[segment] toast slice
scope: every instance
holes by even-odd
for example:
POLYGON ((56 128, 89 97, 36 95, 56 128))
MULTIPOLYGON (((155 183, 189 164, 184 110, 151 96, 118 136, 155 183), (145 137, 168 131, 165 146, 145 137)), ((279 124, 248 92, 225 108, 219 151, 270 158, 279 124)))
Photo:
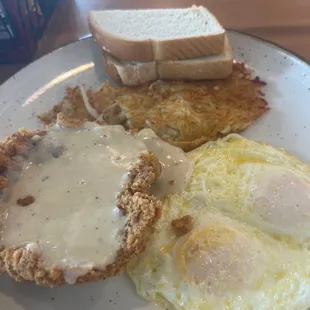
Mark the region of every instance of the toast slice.
POLYGON ((158 78, 157 69, 157 65, 156 61, 144 62, 135 62, 122 60, 117 58, 103 50, 103 55, 102 60, 106 71, 112 80, 118 84, 123 84, 129 86, 134 86, 141 85, 147 82, 157 80, 158 78))
POLYGON ((130 10, 118 10, 90 11, 88 16, 90 30, 97 41, 106 51, 123 60, 146 62, 156 60, 177 60, 188 59, 220 54, 223 50, 225 34, 225 30, 213 15, 205 8, 201 6, 193 6, 190 8, 166 9, 130 10))
POLYGON ((232 51, 227 36, 225 39, 224 51, 219 55, 210 56, 186 60, 170 61, 134 62, 121 60, 104 51, 103 52, 103 63, 106 70, 114 82, 130 86, 137 86, 156 79, 179 80, 198 80, 219 79, 223 79, 227 77, 232 73, 233 63, 233 58, 232 51))
POLYGON ((223 52, 219 55, 210 56, 197 58, 193 59, 174 61, 159 61, 157 64, 157 72, 160 79, 179 80, 198 80, 219 79, 223 79, 228 77, 232 73, 233 63, 233 59, 232 50, 227 37, 225 39, 225 43, 223 52))

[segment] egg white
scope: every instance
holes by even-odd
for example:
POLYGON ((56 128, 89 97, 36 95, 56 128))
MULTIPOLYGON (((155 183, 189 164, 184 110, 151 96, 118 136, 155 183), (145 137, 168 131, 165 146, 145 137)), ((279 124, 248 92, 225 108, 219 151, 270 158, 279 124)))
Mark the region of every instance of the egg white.
POLYGON ((285 240, 289 239, 298 245, 308 246, 310 235, 310 167, 283 151, 266 144, 259 143, 245 139, 238 135, 234 134, 214 143, 210 143, 190 153, 189 157, 195 159, 195 167, 191 181, 185 194, 191 199, 196 196, 203 200, 206 205, 217 208, 227 215, 252 224, 278 238, 285 240))
POLYGON ((310 253, 308 249, 308 242, 310 235, 310 220, 307 215, 310 210, 310 168, 286 153, 271 146, 244 139, 237 135, 230 135, 224 139, 205 145, 187 154, 195 163, 192 177, 185 191, 179 195, 174 195, 166 198, 162 217, 157 226, 157 230, 147 250, 130 264, 128 273, 136 285, 138 293, 145 298, 156 302, 167 308, 171 306, 178 310, 240 309, 308 309, 310 305, 310 253), (186 215, 191 215, 194 219, 194 229, 182 237, 171 228, 171 221, 186 215))
POLYGON ((137 290, 140 295, 161 305, 166 308, 179 310, 244 309, 306 309, 310 302, 310 276, 309 253, 294 249, 251 226, 220 214, 216 209, 208 208, 198 202, 189 203, 180 197, 173 196, 165 200, 164 214, 157 228, 157 232, 146 252, 138 257, 128 268, 128 272, 136 285, 137 290), (189 214, 195 218, 195 226, 193 230, 182 237, 171 228, 171 220, 189 214), (175 308, 168 308, 171 304, 175 308))

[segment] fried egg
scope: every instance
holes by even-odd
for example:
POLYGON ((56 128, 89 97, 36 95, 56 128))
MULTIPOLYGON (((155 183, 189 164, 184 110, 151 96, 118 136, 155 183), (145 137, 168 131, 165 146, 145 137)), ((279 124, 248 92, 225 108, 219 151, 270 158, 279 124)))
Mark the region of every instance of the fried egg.
POLYGON ((277 149, 270 145, 259 143, 246 139, 234 134, 214 143, 209 143, 187 155, 195 161, 195 167, 191 181, 185 194, 189 200, 200 198, 207 206, 215 207, 227 215, 255 226, 276 238, 307 247, 310 240, 310 170, 309 166, 301 162, 281 149, 277 149))
POLYGON ((186 310, 241 309, 284 309, 297 310, 308 309, 310 305, 310 252, 307 246, 310 228, 308 213, 310 209, 310 168, 288 154, 269 145, 248 140, 236 135, 230 135, 224 139, 205 145, 187 155, 194 163, 194 171, 187 188, 180 194, 167 197, 164 203, 163 215, 157 226, 157 230, 147 250, 133 261, 127 270, 141 296, 168 309, 186 310), (173 229, 171 224, 173 220, 181 218, 186 215, 192 216, 194 225, 189 232, 182 234, 173 229))

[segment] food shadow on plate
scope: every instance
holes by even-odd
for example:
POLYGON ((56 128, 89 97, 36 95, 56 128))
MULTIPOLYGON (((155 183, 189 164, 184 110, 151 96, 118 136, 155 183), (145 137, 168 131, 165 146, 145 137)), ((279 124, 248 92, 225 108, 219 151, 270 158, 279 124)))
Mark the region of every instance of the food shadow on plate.
POLYGON ((124 309, 128 310, 133 309, 156 309, 153 305, 150 307, 149 303, 143 300, 136 294, 134 286, 130 279, 125 276, 118 276, 104 281, 76 286, 67 285, 59 287, 51 288, 37 286, 33 283, 17 283, 7 276, 0 276, 0 299, 1 301, 0 310, 9 309, 15 305, 20 305, 18 309, 29 310, 100 310, 124 309), (4 295, 4 306, 2 300, 1 295, 4 295))
POLYGON ((111 79, 109 78, 107 73, 104 68, 103 63, 103 52, 101 47, 91 38, 90 37, 91 43, 90 41, 90 46, 92 57, 93 62, 94 64, 94 68, 95 74, 97 78, 100 83, 103 83, 108 80, 113 85, 115 85, 111 79))

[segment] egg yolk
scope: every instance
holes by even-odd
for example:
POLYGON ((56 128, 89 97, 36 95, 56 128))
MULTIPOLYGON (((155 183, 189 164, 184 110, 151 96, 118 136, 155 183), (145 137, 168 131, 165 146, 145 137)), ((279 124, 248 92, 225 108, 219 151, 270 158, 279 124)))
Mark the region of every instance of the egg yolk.
POLYGON ((269 169, 259 173, 255 178, 254 183, 250 189, 254 204, 253 212, 272 227, 274 232, 282 232, 294 235, 303 235, 310 236, 310 184, 302 179, 297 175, 290 171, 279 168, 274 169, 269 169))
POLYGON ((199 228, 179 239, 174 249, 174 259, 184 280, 192 285, 198 285, 202 286, 209 292, 222 292, 225 290, 234 290, 243 287, 248 287, 258 280, 258 272, 254 271, 256 265, 260 265, 260 273, 263 272, 262 264, 257 262, 260 256, 257 245, 253 249, 250 242, 242 232, 221 226, 222 227, 207 227, 199 228))

